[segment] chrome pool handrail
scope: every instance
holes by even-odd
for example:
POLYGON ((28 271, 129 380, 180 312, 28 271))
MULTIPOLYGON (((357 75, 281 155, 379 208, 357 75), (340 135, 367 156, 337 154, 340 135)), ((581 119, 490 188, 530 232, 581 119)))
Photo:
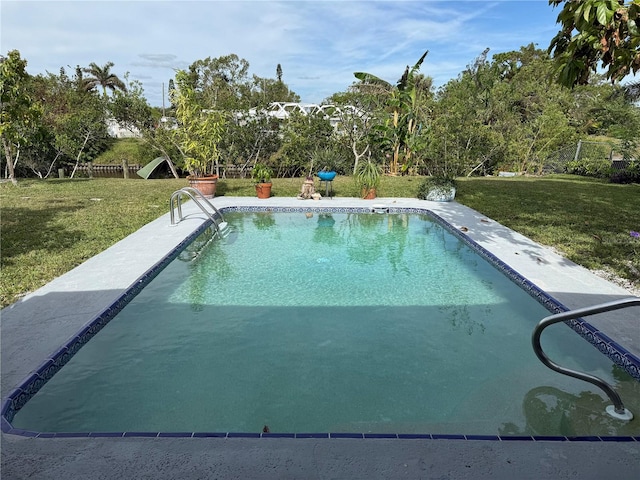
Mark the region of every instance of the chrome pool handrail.
POLYGON ((634 416, 629 410, 625 408, 620 396, 607 382, 596 376, 581 372, 561 366, 551 360, 543 351, 540 342, 540 337, 543 330, 547 327, 553 324, 582 317, 640 305, 640 298, 634 297, 622 299, 560 313, 546 317, 539 322, 535 328, 532 335, 532 342, 534 351, 536 355, 545 366, 559 373, 589 382, 602 389, 613 403, 613 406, 606 407, 606 412, 610 415, 621 420, 631 420, 634 416))
POLYGON ((222 235, 220 224, 214 219, 214 214, 219 216, 222 224, 226 224, 226 223, 222 214, 201 192, 194 188, 190 187, 183 187, 183 188, 174 192, 170 198, 170 216, 171 226, 177 225, 174 212, 174 201, 178 214, 178 222, 183 221, 182 208, 182 196, 183 194, 189 197, 212 222, 218 234, 222 235), (205 202, 207 207, 208 207, 213 211, 213 215, 201 202, 201 200, 205 202))

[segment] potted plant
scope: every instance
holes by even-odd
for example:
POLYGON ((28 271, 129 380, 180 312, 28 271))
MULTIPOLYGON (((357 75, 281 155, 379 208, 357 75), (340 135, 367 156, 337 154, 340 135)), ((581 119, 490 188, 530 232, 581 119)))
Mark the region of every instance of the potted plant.
POLYGON ((269 167, 264 164, 260 163, 256 163, 252 171, 252 177, 254 181, 256 190, 257 197, 261 199, 265 199, 271 197, 271 192, 272 184, 271 179, 272 175, 272 171, 269 167))
POLYGON ((202 170, 195 169, 189 166, 191 157, 187 157, 185 160, 185 168, 189 169, 190 175, 186 176, 190 186, 198 190, 207 198, 213 198, 215 195, 219 175, 212 173, 200 173, 202 170))
POLYGON ((359 164, 355 174, 355 179, 356 185, 361 189, 361 195, 363 199, 375 199, 377 194, 377 189, 380 183, 382 171, 380 166, 369 158, 366 162, 362 162, 359 164))
POLYGON ((212 198, 215 194, 218 178, 217 171, 219 156, 218 146, 222 139, 225 125, 225 117, 223 112, 205 109, 198 100, 193 87, 190 83, 188 74, 184 71, 177 71, 176 76, 176 87, 173 91, 171 98, 176 107, 177 128, 172 130, 177 145, 184 157, 184 166, 189 172, 187 179, 191 186, 202 192, 205 197, 212 198))
POLYGON ((417 197, 420 199, 432 201, 445 202, 452 201, 455 197, 457 183, 453 177, 445 175, 433 175, 435 176, 426 177, 419 186, 417 197))

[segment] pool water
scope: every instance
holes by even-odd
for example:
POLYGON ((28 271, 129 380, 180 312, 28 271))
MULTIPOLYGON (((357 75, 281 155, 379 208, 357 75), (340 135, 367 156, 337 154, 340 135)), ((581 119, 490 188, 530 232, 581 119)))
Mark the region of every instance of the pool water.
MULTIPOLYGON (((211 240, 205 233, 176 258, 17 413, 13 426, 37 431, 94 432, 99 431, 260 432, 266 424, 272 432, 339 432, 564 435, 638 435, 638 421, 619 422, 602 413, 609 402, 595 386, 548 371, 535 357, 529 340, 535 324, 550 313, 538 302, 430 217, 416 214, 292 213, 227 213, 233 233, 225 240, 211 240)), ((640 385, 565 325, 546 330, 542 338, 544 350, 559 363, 596 374, 615 386, 629 409, 640 415, 640 385)))

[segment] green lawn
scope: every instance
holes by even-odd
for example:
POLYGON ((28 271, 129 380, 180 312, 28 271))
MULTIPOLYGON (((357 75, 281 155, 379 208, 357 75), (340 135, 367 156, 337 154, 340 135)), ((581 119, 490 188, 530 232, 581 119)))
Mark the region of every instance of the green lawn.
POLYGON ((553 246, 569 259, 590 269, 608 269, 640 286, 640 240, 630 236, 630 231, 640 231, 640 185, 618 185, 587 178, 568 175, 538 178, 519 178, 515 179, 481 178, 461 182, 459 201, 468 206, 544 245, 553 246))
MULTIPOLYGON (((131 180, 97 178, 70 180, 21 180, 17 187, 7 183, 0 184, 1 243, 0 304, 5 306, 90 258, 147 223, 168 211, 168 200, 172 192, 186 185, 186 180, 131 180)), ((543 244, 553 246, 572 260, 589 268, 608 269, 640 286, 640 240, 630 237, 629 231, 640 231, 640 185, 615 185, 568 175, 538 178, 474 178, 460 180, 457 201, 543 244)), ((379 192, 380 196, 401 197, 415 197, 421 179, 417 177, 384 177, 379 192)), ((218 195, 253 196, 255 192, 251 180, 224 180, 219 183, 218 195)), ((273 194, 277 196, 296 196, 302 184, 302 179, 274 179, 273 194)), ((357 190, 351 178, 338 176, 334 182, 335 193, 339 196, 357 196, 357 190)))

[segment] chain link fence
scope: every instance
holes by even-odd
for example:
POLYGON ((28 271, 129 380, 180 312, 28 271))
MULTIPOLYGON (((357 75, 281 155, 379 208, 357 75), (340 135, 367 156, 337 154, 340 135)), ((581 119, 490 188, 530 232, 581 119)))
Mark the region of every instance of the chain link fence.
POLYGON ((543 174, 557 173, 579 173, 572 170, 606 167, 614 171, 620 171, 625 169, 630 165, 630 160, 624 160, 622 154, 616 151, 613 145, 609 143, 592 141, 584 141, 580 140, 575 146, 570 146, 559 150, 548 156, 545 160, 543 170, 543 174))

